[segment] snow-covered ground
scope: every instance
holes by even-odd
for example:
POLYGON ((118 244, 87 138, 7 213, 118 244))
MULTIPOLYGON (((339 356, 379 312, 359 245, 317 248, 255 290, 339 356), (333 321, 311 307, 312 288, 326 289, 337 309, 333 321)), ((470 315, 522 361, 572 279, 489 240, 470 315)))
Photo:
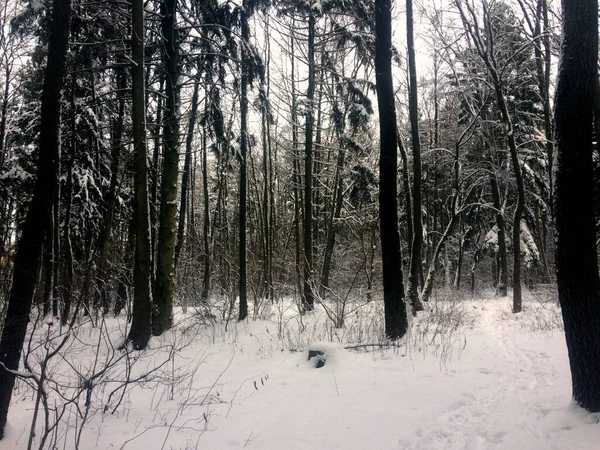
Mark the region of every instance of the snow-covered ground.
MULTIPOLYGON (((66 399, 74 398, 45 443, 61 449, 75 449, 78 438, 81 449, 326 449, 600 449, 600 415, 588 414, 574 406, 570 398, 570 377, 566 350, 557 305, 530 298, 522 314, 511 315, 509 301, 490 297, 477 300, 450 300, 429 304, 429 310, 413 321, 410 336, 389 348, 381 337, 381 306, 375 302, 351 313, 344 329, 335 329, 322 311, 300 318, 294 305, 274 306, 261 314, 263 319, 240 323, 208 323, 190 310, 177 314, 180 320, 174 331, 151 341, 151 349, 142 355, 120 351, 115 348, 124 331, 124 319, 111 319, 93 328, 88 322, 78 328, 61 353, 49 362, 49 407, 63 404, 54 392, 59 389, 66 399), (307 361, 308 347, 323 351, 326 365, 315 369, 315 360, 307 361), (124 377, 141 379, 126 386, 122 382, 124 377)), ((6 438, 0 442, 1 449, 27 449, 36 396, 21 380, 10 412, 6 438)), ((32 448, 39 447, 44 420, 42 407, 32 448)), ((47 340, 41 330, 34 335, 33 344, 47 340)), ((53 412, 48 425, 57 421, 53 412)))

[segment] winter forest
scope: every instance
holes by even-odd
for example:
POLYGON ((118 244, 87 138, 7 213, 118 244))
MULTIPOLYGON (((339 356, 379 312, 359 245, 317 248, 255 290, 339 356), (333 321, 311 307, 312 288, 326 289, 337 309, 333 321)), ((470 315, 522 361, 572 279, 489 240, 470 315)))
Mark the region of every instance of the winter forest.
POLYGON ((600 100, 597 0, 307 0, 2 0, 0 12, 0 449, 136 449, 310 448, 377 449, 597 448, 600 437, 600 100))

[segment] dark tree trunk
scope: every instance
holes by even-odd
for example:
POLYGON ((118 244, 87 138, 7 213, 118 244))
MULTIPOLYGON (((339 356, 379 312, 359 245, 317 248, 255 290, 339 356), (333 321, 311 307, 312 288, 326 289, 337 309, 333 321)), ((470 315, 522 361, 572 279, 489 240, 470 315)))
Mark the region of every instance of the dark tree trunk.
POLYGON ((202 176, 203 198, 204 202, 203 209, 204 218, 203 219, 203 231, 204 253, 203 259, 204 263, 203 280, 203 288, 200 301, 207 302, 210 292, 211 270, 211 240, 210 207, 210 203, 208 181, 207 152, 206 133, 205 130, 203 134, 202 153, 202 176))
POLYGON ((178 83, 179 75, 178 34, 176 26, 176 10, 177 0, 165 0, 161 5, 161 13, 162 17, 161 26, 164 41, 163 48, 163 58, 166 74, 166 99, 164 111, 164 146, 162 179, 161 177, 159 224, 156 263, 156 275, 154 289, 154 307, 152 311, 152 332, 156 337, 172 327, 175 250, 177 202, 177 185, 179 169, 179 87, 178 83))
POLYGON ((422 253, 423 235, 422 212, 421 171, 421 147, 419 131, 417 79, 414 46, 412 0, 406 0, 407 42, 409 73, 409 110, 413 151, 413 234, 411 249, 411 258, 408 297, 414 313, 423 309, 419 296, 418 288, 420 279, 422 275, 422 253))
POLYGON ((386 335, 392 339, 398 339, 405 335, 408 328, 401 261, 400 242, 398 228, 397 182, 397 151, 396 120, 391 62, 391 0, 375 0, 376 38, 375 59, 376 85, 380 124, 380 159, 379 166, 380 176, 379 191, 380 227, 382 254, 385 325, 386 335))
MULTIPOLYGON (((298 133, 298 118, 296 112, 296 108, 297 104, 296 99, 295 82, 295 48, 294 43, 295 41, 293 31, 290 40, 290 48, 291 84, 292 90, 291 95, 292 149, 292 170, 293 186, 294 208, 294 222, 295 264, 296 280, 302 304, 304 304, 304 293, 302 287, 301 256, 300 217, 300 206, 301 202, 300 185, 299 150, 298 133)), ((293 25, 295 25, 295 21, 292 21, 293 25)))
POLYGON ((134 152, 134 228, 135 232, 134 281, 134 295, 131 327, 128 334, 127 341, 131 343, 136 350, 146 349, 151 333, 151 305, 152 299, 150 286, 151 278, 151 254, 147 172, 146 149, 146 133, 144 65, 144 9, 142 0, 132 0, 132 117, 134 152))
POLYGON ((52 5, 47 62, 42 93, 39 150, 37 173, 32 200, 23 227, 15 259, 13 283, 0 342, 0 365, 5 367, 0 369, 0 439, 3 438, 15 377, 11 371, 18 371, 21 352, 25 339, 31 306, 39 268, 41 249, 46 231, 51 221, 52 209, 57 191, 60 148, 61 96, 69 34, 71 11, 71 0, 54 0, 52 5))
POLYGON ((315 109, 314 105, 315 83, 315 16, 311 13, 309 17, 308 28, 308 82, 307 95, 308 109, 305 124, 304 194, 304 225, 303 230, 304 252, 304 284, 303 288, 304 292, 304 308, 309 311, 314 310, 314 301, 315 299, 313 289, 314 285, 313 272, 313 204, 312 200, 313 192, 313 140, 314 118, 315 109))
POLYGON ((240 302, 238 320, 245 320, 248 314, 247 291, 247 177, 247 160, 248 138, 247 120, 248 110, 248 95, 247 97, 249 64, 248 57, 248 51, 246 47, 249 43, 249 38, 250 34, 247 13, 242 11, 241 23, 242 25, 242 38, 241 75, 240 116, 241 116, 240 145, 241 161, 240 161, 239 212, 239 280, 238 293, 240 302))
POLYGON ((572 378, 573 398, 582 407, 592 412, 600 412, 600 314, 600 284, 596 244, 596 234, 593 207, 593 185, 592 138, 593 102, 598 74, 598 0, 563 0, 563 38, 555 102, 556 164, 554 170, 554 201, 556 217, 556 261, 559 296, 563 317, 572 378))

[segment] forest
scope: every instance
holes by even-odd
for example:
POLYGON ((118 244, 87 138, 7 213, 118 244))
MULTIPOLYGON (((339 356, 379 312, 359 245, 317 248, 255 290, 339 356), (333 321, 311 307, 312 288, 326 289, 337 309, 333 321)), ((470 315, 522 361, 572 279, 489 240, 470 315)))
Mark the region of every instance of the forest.
POLYGON ((509 319, 531 315, 530 299, 537 298, 554 305, 567 345, 573 401, 591 413, 600 412, 600 285, 597 250, 600 245, 600 94, 598 71, 598 0, 371 0, 5 0, 0 7, 0 431, 1 440, 18 392, 33 399, 25 448, 55 448, 65 438, 66 448, 86 448, 80 438, 93 413, 117 412, 130 386, 161 378, 174 360, 191 328, 200 334, 243 333, 267 319, 277 324, 277 338, 289 341, 292 322, 299 341, 290 351, 307 350, 311 320, 323 316, 326 341, 340 342, 348 348, 385 347, 393 353, 418 333, 425 343, 447 346, 465 319, 452 314, 474 297, 501 300, 509 319), (86 351, 104 356, 85 369, 69 359, 71 381, 58 367, 87 332, 86 351), (146 372, 134 364, 174 339, 165 360, 146 372))

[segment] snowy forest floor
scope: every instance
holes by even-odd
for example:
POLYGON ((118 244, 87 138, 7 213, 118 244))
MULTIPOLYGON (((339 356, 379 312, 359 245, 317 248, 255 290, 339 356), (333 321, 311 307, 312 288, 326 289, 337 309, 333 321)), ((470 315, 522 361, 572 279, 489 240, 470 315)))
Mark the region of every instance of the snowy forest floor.
MULTIPOLYGON (((283 302, 260 313, 261 319, 241 323, 210 320, 188 307, 186 314, 178 310, 175 329, 151 341, 151 348, 143 353, 117 350, 125 333, 125 317, 78 325, 57 356, 47 359, 48 426, 58 423, 47 436, 46 448, 73 449, 225 449, 230 448, 287 449, 600 449, 600 415, 582 412, 570 399, 570 373, 559 310, 554 302, 529 294, 522 314, 510 314, 510 300, 488 296, 477 300, 449 299, 434 301, 412 322, 409 336, 390 346, 381 336, 382 305, 375 301, 349 314, 344 328, 335 329, 321 307, 309 315, 299 316, 295 305, 283 302), (306 359, 309 345, 325 351, 326 364, 318 369, 306 359)), ((0 442, 0 449, 27 449, 36 397, 26 380, 20 380, 10 411, 6 438, 0 442)), ((30 345, 30 366, 40 374, 41 362, 66 334, 57 327, 44 325, 33 334, 30 345)), ((32 448, 38 448, 44 429, 44 412, 41 406, 32 448)))

